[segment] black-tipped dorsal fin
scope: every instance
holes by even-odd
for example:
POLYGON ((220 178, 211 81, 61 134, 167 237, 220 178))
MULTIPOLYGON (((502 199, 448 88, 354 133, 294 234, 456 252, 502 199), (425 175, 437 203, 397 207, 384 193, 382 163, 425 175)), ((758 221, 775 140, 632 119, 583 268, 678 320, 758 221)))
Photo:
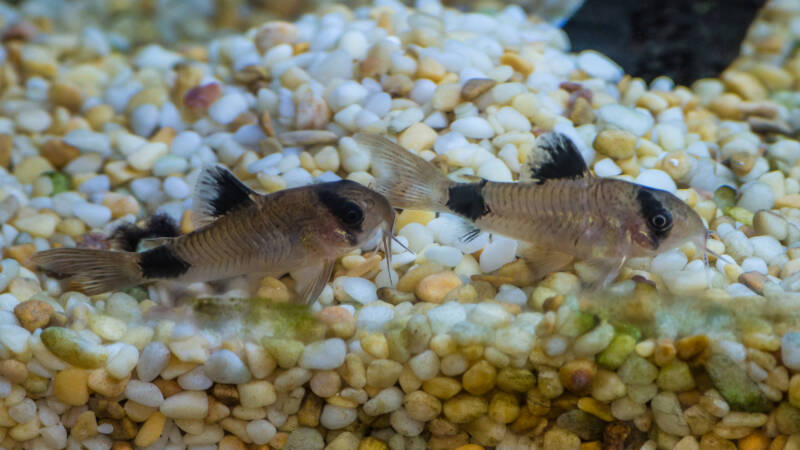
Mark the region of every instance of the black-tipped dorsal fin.
POLYGON ((521 181, 531 181, 541 184, 548 180, 562 178, 573 179, 588 176, 589 172, 584 159, 570 138, 560 133, 554 132, 548 132, 538 137, 536 141, 536 148, 530 156, 529 160, 521 172, 521 181))
POLYGON ((229 170, 220 166, 210 166, 203 169, 197 180, 193 200, 193 220, 196 227, 203 226, 232 211, 240 208, 252 205, 258 194, 243 183, 229 170))

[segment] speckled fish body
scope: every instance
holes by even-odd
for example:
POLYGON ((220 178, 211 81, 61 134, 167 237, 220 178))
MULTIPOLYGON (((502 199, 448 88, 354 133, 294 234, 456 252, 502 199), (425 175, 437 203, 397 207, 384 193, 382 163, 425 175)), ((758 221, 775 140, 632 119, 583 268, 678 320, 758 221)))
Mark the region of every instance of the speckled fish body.
POLYGON ((347 180, 288 189, 267 195, 258 194, 242 183, 230 172, 220 167, 214 167, 204 172, 199 179, 193 217, 199 227, 193 232, 167 240, 164 244, 142 252, 125 252, 69 248, 48 250, 35 255, 35 260, 43 270, 69 279, 86 293, 93 294, 159 280, 169 280, 181 282, 207 281, 254 273, 277 276, 292 270, 311 267, 316 269, 318 278, 303 295, 309 300, 317 295, 329 278, 335 259, 351 250, 362 246, 380 230, 390 234, 394 213, 384 196, 354 182, 347 180))
POLYGON ((479 229, 497 233, 526 242, 529 246, 524 256, 537 262, 543 272, 565 265, 574 258, 588 260, 601 266, 606 277, 614 275, 628 257, 652 255, 692 241, 704 247, 706 229, 699 215, 682 201, 670 193, 621 180, 594 177, 589 172, 580 154, 569 139, 557 133, 547 133, 537 139, 538 150, 524 169, 521 182, 494 182, 483 180, 472 183, 460 183, 447 178, 432 164, 384 138, 372 135, 358 135, 356 140, 370 150, 377 183, 376 190, 385 194, 394 207, 432 210, 457 214, 470 221, 479 229))

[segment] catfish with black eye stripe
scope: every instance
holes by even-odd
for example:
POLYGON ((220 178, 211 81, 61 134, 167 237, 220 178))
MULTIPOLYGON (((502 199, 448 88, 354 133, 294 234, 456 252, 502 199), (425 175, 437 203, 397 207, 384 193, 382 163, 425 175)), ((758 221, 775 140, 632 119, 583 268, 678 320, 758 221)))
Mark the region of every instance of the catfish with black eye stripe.
POLYGON ((387 255, 395 213, 384 196, 357 183, 346 180, 300 187, 263 195, 252 190, 226 169, 216 166, 204 170, 198 179, 193 205, 193 219, 198 229, 185 235, 165 238, 163 244, 142 252, 65 248, 42 251, 34 255, 34 260, 42 270, 57 277, 69 279, 73 286, 88 294, 96 294, 159 280, 171 280, 183 282, 215 280, 253 273, 278 276, 288 272, 302 269, 312 279, 300 294, 307 303, 316 299, 330 277, 336 258, 364 245, 379 231, 383 231, 384 250, 387 255))
POLYGON ((394 207, 431 210, 456 214, 474 223, 477 229, 498 233, 527 243, 522 253, 537 278, 564 267, 574 259, 585 260, 598 269, 598 283, 605 284, 614 279, 627 258, 650 255, 677 247, 691 240, 701 249, 705 249, 706 229, 700 216, 685 203, 670 193, 621 180, 592 176, 572 141, 562 134, 550 132, 537 137, 537 148, 522 172, 520 182, 495 182, 484 180, 473 183, 460 183, 447 178, 436 166, 383 137, 363 134, 355 136, 356 141, 371 152, 373 174, 376 178, 376 190, 386 195, 394 207))

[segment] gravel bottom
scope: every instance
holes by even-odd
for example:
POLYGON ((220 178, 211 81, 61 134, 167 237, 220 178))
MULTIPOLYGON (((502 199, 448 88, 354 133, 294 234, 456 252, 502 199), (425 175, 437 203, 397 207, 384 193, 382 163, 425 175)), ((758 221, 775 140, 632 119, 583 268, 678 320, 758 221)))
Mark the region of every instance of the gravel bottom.
POLYGON ((23 33, 8 20, 0 49, 0 247, 0 447, 11 449, 245 449, 601 449, 787 449, 800 447, 800 142, 791 138, 800 128, 800 8, 791 1, 771 1, 752 28, 739 59, 718 79, 703 79, 686 88, 661 77, 647 86, 598 52, 569 53, 565 34, 513 6, 488 14, 463 13, 423 0, 413 10, 389 0, 372 7, 328 6, 293 23, 267 22, 246 32, 200 44, 165 48, 155 43, 131 52, 118 45, 117 35, 97 28, 88 33, 52 32, 42 20, 27 22, 23 33), (391 268, 379 250, 367 249, 342 256, 318 302, 309 308, 294 305, 294 277, 264 278, 253 292, 242 282, 143 287, 88 298, 35 271, 29 257, 37 251, 59 246, 108 247, 104 237, 117 227, 163 212, 191 232, 191 192, 201 166, 219 162, 261 193, 344 177, 368 185, 372 180, 369 155, 349 137, 358 130, 387 134, 455 176, 474 175, 497 181, 514 181, 540 133, 553 129, 572 137, 596 176, 620 178, 674 192, 697 211, 713 231, 709 266, 691 244, 652 258, 631 259, 608 290, 590 293, 580 288, 593 269, 579 262, 540 281, 516 255, 518 242, 484 233, 465 244, 460 221, 449 215, 409 210, 398 214, 391 268))

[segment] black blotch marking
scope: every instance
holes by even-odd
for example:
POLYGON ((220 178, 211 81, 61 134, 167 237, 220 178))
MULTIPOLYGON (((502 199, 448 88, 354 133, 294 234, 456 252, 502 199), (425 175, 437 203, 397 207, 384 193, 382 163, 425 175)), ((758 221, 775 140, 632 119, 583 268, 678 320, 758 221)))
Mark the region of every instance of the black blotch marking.
POLYGON ((122 224, 113 231, 110 238, 115 247, 125 251, 133 252, 137 251, 139 244, 143 239, 167 237, 176 237, 181 235, 178 225, 171 217, 165 214, 156 214, 150 218, 143 227, 139 227, 134 224, 128 223, 122 224))
POLYGON ((354 232, 361 232, 365 214, 363 210, 359 205, 336 192, 336 188, 340 186, 355 182, 347 180, 337 182, 318 184, 317 194, 319 200, 326 209, 333 215, 346 231, 348 242, 352 245, 356 245, 357 241, 357 237, 354 232))
POLYGON ((490 209, 486 203, 482 193, 482 189, 488 180, 483 180, 477 183, 462 183, 451 187, 448 191, 448 199, 446 205, 452 211, 473 221, 489 213, 490 209))
POLYGON ((167 245, 163 245, 141 253, 139 267, 144 277, 148 279, 165 278, 176 278, 184 274, 190 269, 191 265, 177 255, 167 245))
POLYGON ((209 174, 211 181, 205 181, 213 191, 208 197, 209 213, 214 217, 218 217, 226 214, 233 210, 252 204, 252 200, 251 195, 253 191, 238 179, 234 174, 227 170, 218 166, 211 169, 209 174))
POLYGON ((662 240, 668 236, 673 226, 673 219, 671 214, 653 194, 640 187, 636 197, 641 209, 642 214, 646 221, 649 228, 657 238, 658 241, 662 240))
POLYGON ((583 158, 571 139, 564 135, 559 133, 553 133, 553 136, 541 140, 538 144, 540 149, 546 152, 548 156, 544 162, 537 166, 530 168, 532 178, 537 184, 541 184, 550 179, 568 178, 580 178, 588 175, 588 169, 583 158))

